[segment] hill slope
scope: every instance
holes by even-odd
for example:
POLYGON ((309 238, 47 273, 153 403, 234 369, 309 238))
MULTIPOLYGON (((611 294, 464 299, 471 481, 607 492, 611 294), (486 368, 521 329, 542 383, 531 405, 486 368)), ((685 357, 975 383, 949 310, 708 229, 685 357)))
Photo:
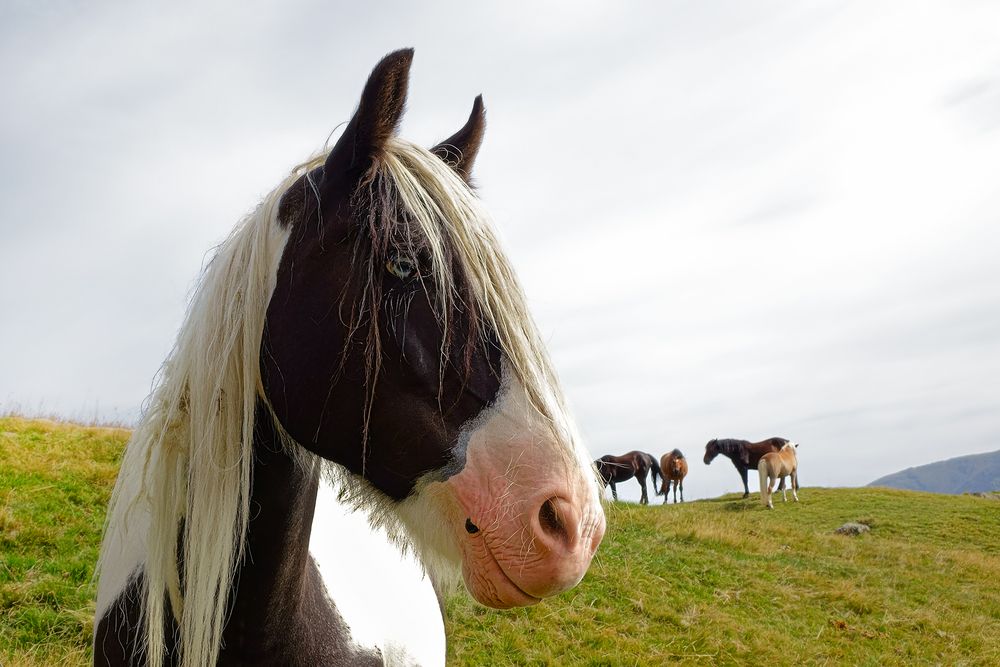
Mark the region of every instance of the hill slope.
POLYGON ((81 427, 39 420, 0 417, 0 666, 41 665, 47 666, 88 664, 91 659, 90 636, 92 632, 95 593, 91 580, 99 549, 100 534, 120 455, 129 434, 127 430, 81 427))
MULTIPOLYGON (((835 664, 1000 664, 1000 501, 966 496, 946 496, 882 489, 804 489, 798 505, 778 503, 773 513, 735 496, 670 506, 609 505, 609 531, 589 573, 575 590, 535 607, 501 612, 477 606, 462 592, 447 600, 450 665, 572 664, 606 665, 830 663, 835 664), (872 533, 855 539, 830 533, 845 521, 861 519, 872 525, 872 533)), ((0 417, 0 665, 75 665, 89 662, 93 588, 89 578, 97 552, 102 515, 126 433, 0 417)))
POLYGON ((883 477, 872 482, 868 485, 940 493, 954 494, 1000 490, 1000 450, 990 453, 958 457, 921 466, 909 468, 883 477))
POLYGON ((475 607, 466 597, 456 596, 449 604, 450 653, 458 664, 508 664, 661 665, 678 661, 688 664, 1000 664, 1000 501, 966 496, 945 496, 884 489, 802 489, 798 505, 778 503, 772 513, 735 495, 670 507, 611 506, 608 534, 586 579, 573 591, 533 608, 498 612, 475 607), (852 538, 831 534, 835 528, 854 519, 873 526, 870 534, 852 538))

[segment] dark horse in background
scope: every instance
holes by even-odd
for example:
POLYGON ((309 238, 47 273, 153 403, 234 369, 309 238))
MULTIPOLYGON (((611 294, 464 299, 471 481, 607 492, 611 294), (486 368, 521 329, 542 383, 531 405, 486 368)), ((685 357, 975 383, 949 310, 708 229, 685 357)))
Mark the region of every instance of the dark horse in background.
POLYGON ((658 476, 662 477, 660 467, 653 455, 640 451, 632 451, 620 456, 606 455, 595 461, 595 465, 606 487, 610 484, 614 501, 618 500, 616 488, 616 483, 624 482, 634 477, 639 481, 642 491, 640 504, 648 504, 648 497, 646 483, 647 473, 652 472, 652 481, 654 492, 658 495, 663 494, 658 489, 656 480, 658 476))
MULTIPOLYGON (((771 452, 777 452, 791 441, 778 437, 773 437, 766 440, 754 443, 746 440, 732 439, 713 439, 706 444, 704 460, 705 465, 710 464, 717 455, 722 454, 730 458, 740 475, 744 486, 744 498, 749 497, 748 478, 748 469, 757 469, 761 457, 765 454, 771 452)), ((784 489, 784 480, 782 480, 779 489, 784 489)))

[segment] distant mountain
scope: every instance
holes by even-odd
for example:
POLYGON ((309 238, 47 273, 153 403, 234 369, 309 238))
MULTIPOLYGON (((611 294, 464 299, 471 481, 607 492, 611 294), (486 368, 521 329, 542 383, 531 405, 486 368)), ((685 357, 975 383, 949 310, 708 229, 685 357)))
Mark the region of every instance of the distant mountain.
POLYGON ((889 487, 903 489, 951 494, 1000 490, 1000 451, 990 453, 964 456, 907 469, 883 477, 871 482, 869 486, 889 487))

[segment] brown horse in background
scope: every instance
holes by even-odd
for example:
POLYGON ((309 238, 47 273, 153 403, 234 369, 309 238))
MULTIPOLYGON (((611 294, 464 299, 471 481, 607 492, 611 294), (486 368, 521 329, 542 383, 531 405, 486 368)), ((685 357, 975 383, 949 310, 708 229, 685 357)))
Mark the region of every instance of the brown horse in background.
POLYGON ((668 503, 670 485, 673 481, 673 487, 674 502, 677 503, 677 499, 678 487, 680 490, 680 499, 683 503, 683 481, 688 472, 688 464, 680 449, 675 449, 661 457, 660 465, 663 482, 663 486, 661 491, 664 496, 664 504, 668 503))
POLYGON ((794 502, 798 502, 797 492, 798 486, 796 443, 788 443, 778 452, 770 452, 763 455, 759 461, 758 468, 760 479, 761 498, 765 507, 773 510, 772 495, 775 480, 781 479, 782 487, 783 501, 787 503, 787 496, 783 484, 785 476, 790 476, 794 502))
POLYGON ((608 455, 603 456, 594 462, 596 468, 606 486, 610 484, 614 501, 618 500, 616 484, 635 477, 640 483, 642 491, 640 504, 648 504, 648 497, 646 483, 646 475, 651 472, 654 492, 658 495, 662 494, 657 488, 657 476, 662 477, 660 467, 653 455, 640 451, 632 451, 620 456, 608 455))
MULTIPOLYGON (((745 440, 731 439, 713 439, 706 444, 704 463, 709 464, 718 454, 722 454, 730 458, 740 475, 744 486, 744 498, 749 497, 748 476, 748 469, 757 469, 761 456, 770 452, 776 452, 791 441, 778 437, 773 437, 755 444, 745 440)), ((784 490, 784 480, 782 479, 779 489, 784 490)))

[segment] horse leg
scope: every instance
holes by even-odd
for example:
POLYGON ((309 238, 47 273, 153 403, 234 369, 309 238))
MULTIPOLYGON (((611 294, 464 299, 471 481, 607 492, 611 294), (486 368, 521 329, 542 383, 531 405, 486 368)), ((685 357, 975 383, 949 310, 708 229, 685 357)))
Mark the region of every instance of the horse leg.
POLYGON ((641 487, 641 498, 640 503, 644 505, 648 505, 648 498, 646 482, 646 476, 643 474, 639 479, 641 487))
POLYGON ((613 499, 615 501, 619 500, 618 499, 615 483, 613 481, 609 483, 612 491, 613 499))
POLYGON ((748 480, 747 473, 748 469, 744 467, 739 467, 738 469, 740 473, 744 487, 745 491, 743 495, 744 499, 749 497, 749 493, 748 480))
POLYGON ((681 502, 684 502, 683 495, 683 478, 681 478, 678 482, 678 483, 680 490, 680 496, 681 502))
POLYGON ((791 479, 791 483, 794 502, 798 502, 797 489, 798 491, 798 484, 797 469, 792 472, 791 479))
POLYGON ((768 483, 768 473, 766 467, 766 462, 762 461, 758 465, 760 496, 765 509, 768 505, 767 489, 768 483))
POLYGON ((783 495, 783 502, 787 502, 787 495, 785 483, 785 476, 780 477, 780 489, 783 495))
POLYGON ((772 496, 774 489, 774 483, 777 479, 772 477, 768 473, 767 484, 767 506, 769 509, 773 509, 773 500, 772 496))

